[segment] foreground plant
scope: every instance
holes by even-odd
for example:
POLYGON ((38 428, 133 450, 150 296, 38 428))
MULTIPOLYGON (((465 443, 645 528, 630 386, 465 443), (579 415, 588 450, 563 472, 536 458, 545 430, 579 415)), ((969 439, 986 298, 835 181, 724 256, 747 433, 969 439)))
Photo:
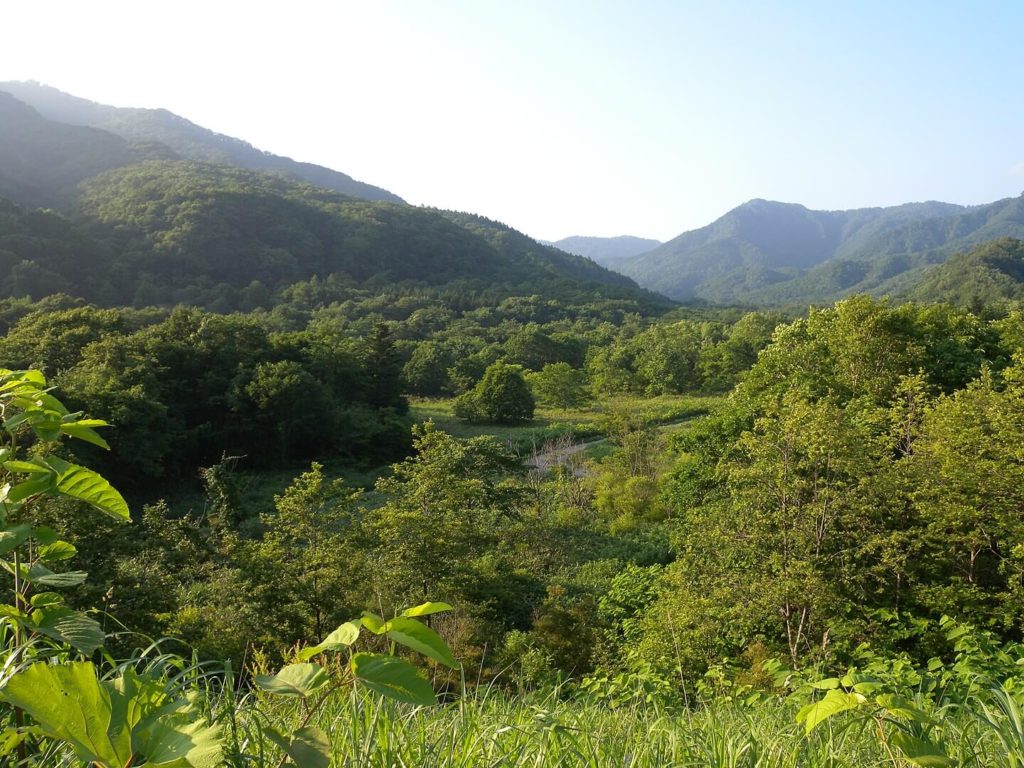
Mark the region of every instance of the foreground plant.
POLYGON ((428 602, 406 610, 387 621, 373 613, 364 612, 360 618, 344 623, 328 635, 317 645, 302 649, 297 653, 298 662, 285 666, 275 675, 256 675, 255 682, 262 690, 275 695, 299 699, 303 716, 288 732, 267 725, 263 733, 284 752, 279 765, 283 766, 290 760, 300 768, 327 768, 331 762, 330 742, 326 733, 311 723, 333 694, 344 688, 361 685, 393 701, 424 706, 436 704, 437 699, 432 686, 414 665, 396 655, 398 644, 451 669, 460 668, 444 640, 419 618, 452 610, 450 605, 440 602, 428 602), (390 642, 390 654, 355 652, 353 648, 364 630, 390 642), (324 666, 309 659, 331 654, 347 657, 343 663, 337 657, 324 666))
POLYGON ((193 701, 171 692, 162 678, 125 669, 118 677, 102 681, 100 670, 89 661, 68 661, 76 655, 91 656, 106 640, 100 624, 88 615, 68 608, 59 591, 81 585, 88 575, 84 572, 53 570, 77 553, 73 544, 59 539, 52 529, 32 523, 36 507, 50 497, 73 498, 122 523, 131 521, 125 499, 99 474, 56 456, 63 438, 71 437, 108 449, 106 441, 94 430, 108 424, 72 413, 52 395, 41 372, 0 370, 0 561, 0 565, 11 577, 12 603, 0 606, 0 620, 8 629, 2 653, 4 670, 16 670, 3 681, 0 698, 7 706, 8 727, 0 736, 0 756, 16 755, 18 765, 51 765, 68 752, 94 768, 214 768, 222 761, 218 729, 205 724, 205 719, 193 701))

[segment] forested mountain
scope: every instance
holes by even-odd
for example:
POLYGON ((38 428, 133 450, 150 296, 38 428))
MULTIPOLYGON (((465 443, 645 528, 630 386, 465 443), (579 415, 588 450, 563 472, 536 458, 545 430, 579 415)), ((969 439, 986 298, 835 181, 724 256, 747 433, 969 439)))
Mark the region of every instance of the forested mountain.
POLYGON ((109 132, 84 126, 60 123, 45 119, 37 111, 6 93, 0 91, 0 196, 11 198, 29 206, 69 206, 74 200, 77 185, 85 179, 105 171, 154 158, 175 156, 172 151, 162 146, 133 144, 109 132))
POLYGON ((1013 238, 1000 238, 986 243, 968 252, 955 254, 942 264, 931 268, 909 292, 909 296, 916 300, 930 302, 942 302, 964 306, 981 307, 1021 301, 1024 297, 1024 241, 1013 238))
POLYGON ((615 265, 643 285, 677 299, 701 298, 709 301, 772 304, 824 302, 857 292, 903 292, 919 278, 921 270, 955 253, 1000 236, 1024 236, 1024 198, 1011 198, 972 208, 937 202, 845 211, 813 211, 799 205, 753 200, 735 209, 708 226, 681 235, 658 248, 615 265))
POLYGON ((514 230, 475 216, 356 199, 275 176, 218 165, 154 160, 101 174, 82 184, 77 217, 69 220, 53 212, 29 212, 7 202, 0 211, 0 288, 9 295, 40 297, 60 291, 106 305, 190 304, 224 310, 272 305, 275 293, 303 280, 331 278, 335 285, 395 290, 419 286, 457 286, 466 291, 486 291, 497 297, 535 294, 566 299, 589 295, 629 299, 667 307, 664 300, 639 290, 630 280, 584 259, 541 245, 514 230))
POLYGON ((579 236, 570 236, 554 242, 542 241, 567 252, 584 256, 603 266, 609 267, 622 260, 651 250, 661 245, 661 241, 631 236, 603 237, 579 236))
POLYGON ((301 162, 262 151, 242 140, 216 133, 164 109, 119 108, 86 100, 35 82, 1 82, 0 92, 6 92, 38 111, 43 117, 59 123, 100 129, 133 143, 160 143, 183 158, 204 162, 221 163, 248 169, 277 173, 362 199, 403 202, 400 197, 384 189, 355 180, 343 173, 314 164, 301 162))

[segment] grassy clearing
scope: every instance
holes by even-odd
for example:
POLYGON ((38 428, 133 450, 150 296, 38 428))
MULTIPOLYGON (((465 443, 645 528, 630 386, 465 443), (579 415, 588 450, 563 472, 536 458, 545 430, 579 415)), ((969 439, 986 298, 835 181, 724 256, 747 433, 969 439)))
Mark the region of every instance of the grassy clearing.
MULTIPOLYGON (((702 396, 664 395, 659 397, 619 396, 604 399, 586 408, 567 410, 539 407, 534 420, 527 425, 514 426, 469 424, 456 418, 453 413, 454 399, 411 398, 409 416, 416 424, 431 419, 440 428, 456 437, 467 438, 483 435, 493 436, 521 455, 527 456, 551 440, 570 434, 577 440, 595 440, 606 434, 605 420, 612 413, 625 414, 648 425, 668 425, 669 431, 680 421, 707 413, 724 400, 718 396, 702 396)), ((254 515, 272 510, 274 495, 283 493, 297 475, 309 469, 308 463, 288 467, 255 471, 244 470, 244 461, 236 475, 240 491, 240 506, 254 515)), ((349 458, 320 458, 328 478, 343 478, 350 487, 367 490, 367 501, 373 504, 374 482, 390 470, 390 464, 371 466, 354 465, 349 458)), ((175 510, 199 513, 204 509, 205 497, 201 488, 197 485, 166 494, 175 510)), ((613 449, 605 444, 596 444, 587 450, 586 457, 596 459, 608 454, 613 449)))
POLYGON ((613 414, 623 414, 646 425, 669 424, 707 413, 722 401, 722 397, 706 396, 663 395, 658 397, 620 396, 603 399, 585 408, 567 410, 539 407, 533 421, 527 424, 515 426, 480 424, 469 424, 456 418, 453 413, 454 399, 411 399, 410 414, 417 423, 430 419, 441 429, 456 437, 465 438, 488 435, 502 441, 521 454, 527 454, 551 440, 569 434, 578 440, 595 439, 606 434, 608 417, 613 414))

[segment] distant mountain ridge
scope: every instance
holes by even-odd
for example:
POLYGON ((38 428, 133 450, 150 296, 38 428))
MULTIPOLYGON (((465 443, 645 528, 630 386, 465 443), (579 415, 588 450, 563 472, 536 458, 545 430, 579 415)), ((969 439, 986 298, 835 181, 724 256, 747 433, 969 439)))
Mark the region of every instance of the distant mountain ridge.
POLYGON ((609 267, 625 259, 647 252, 661 245, 661 241, 633 236, 600 237, 586 236, 571 236, 555 241, 540 241, 564 251, 586 257, 605 267, 609 267))
POLYGON ((402 199, 393 193, 376 186, 355 180, 346 174, 318 165, 297 161, 260 150, 243 140, 216 133, 164 109, 120 108, 93 102, 32 81, 22 82, 0 82, 0 92, 5 92, 36 110, 43 118, 57 123, 100 129, 133 144, 159 143, 182 158, 202 162, 221 163, 251 170, 280 173, 292 178, 362 199, 401 203, 402 199))
POLYGON ((739 206, 706 227, 687 232, 646 253, 616 263, 613 268, 633 278, 643 286, 679 300, 776 305, 791 303, 824 303, 855 293, 903 293, 930 267, 951 255, 997 237, 1024 237, 1024 196, 971 207, 939 202, 911 203, 893 207, 816 212, 803 206, 757 199, 739 206))

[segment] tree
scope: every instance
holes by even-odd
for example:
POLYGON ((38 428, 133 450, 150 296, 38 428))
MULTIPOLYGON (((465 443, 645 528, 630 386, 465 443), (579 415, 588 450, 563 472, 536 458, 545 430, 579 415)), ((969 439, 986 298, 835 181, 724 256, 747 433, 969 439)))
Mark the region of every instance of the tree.
POLYGON ((496 362, 487 368, 482 379, 474 389, 458 398, 455 405, 455 412, 458 417, 470 421, 477 421, 502 424, 515 424, 527 422, 533 418, 535 407, 533 395, 524 377, 522 368, 501 362, 496 362))
POLYGON ((546 364, 539 372, 527 374, 527 378, 534 392, 541 401, 563 410, 582 406, 591 400, 587 387, 586 375, 584 371, 572 368, 567 362, 546 364))
POLYGON ((297 477, 284 493, 274 497, 275 511, 260 518, 267 531, 249 554, 261 576, 258 590, 267 602, 265 615, 277 615, 284 623, 277 641, 315 640, 349 617, 354 608, 344 599, 354 583, 355 549, 349 545, 354 532, 354 512, 361 493, 347 489, 341 480, 327 480, 322 465, 314 462, 310 470, 297 477))
POLYGON ((368 380, 367 384, 366 401, 371 405, 378 408, 394 408, 403 413, 407 410, 408 404, 402 396, 402 364, 395 346, 394 330, 386 323, 377 323, 366 342, 365 363, 368 380))
POLYGON ((409 360, 404 366, 402 376, 406 391, 412 394, 424 396, 440 396, 451 386, 448 370, 454 363, 454 358, 449 349, 437 342, 423 342, 416 346, 409 360))
POLYGON ((387 503, 369 513, 368 526, 379 545, 379 553, 386 566, 372 570, 384 595, 398 604, 417 601, 427 594, 447 599, 457 590, 464 590, 477 580, 468 575, 473 572, 475 561, 493 545, 502 530, 515 515, 523 493, 523 487, 507 477, 519 464, 518 459, 491 437, 459 440, 435 428, 432 422, 414 428, 414 455, 393 468, 393 474, 378 481, 376 491, 387 495, 387 503))

